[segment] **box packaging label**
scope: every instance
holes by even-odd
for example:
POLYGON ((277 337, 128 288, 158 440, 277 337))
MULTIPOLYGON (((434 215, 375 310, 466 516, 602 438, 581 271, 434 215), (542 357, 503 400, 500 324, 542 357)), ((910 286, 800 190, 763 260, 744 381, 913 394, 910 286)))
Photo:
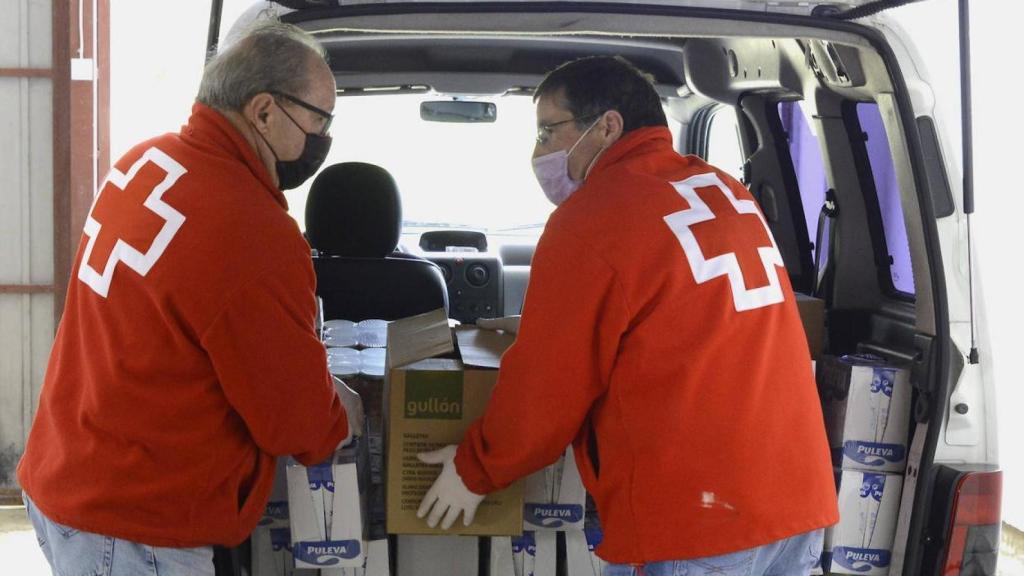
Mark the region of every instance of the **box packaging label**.
POLYGON ((560 458, 550 465, 526 478, 524 482, 524 530, 552 531, 583 530, 586 495, 576 464, 571 445, 560 458))

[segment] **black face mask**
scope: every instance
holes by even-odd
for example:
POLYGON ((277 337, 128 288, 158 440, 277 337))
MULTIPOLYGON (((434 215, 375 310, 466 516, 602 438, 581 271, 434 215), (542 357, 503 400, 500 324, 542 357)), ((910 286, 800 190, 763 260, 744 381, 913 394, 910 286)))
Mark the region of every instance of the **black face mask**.
POLYGON ((281 190, 286 190, 296 188, 316 173, 325 160, 332 144, 332 137, 310 133, 306 133, 304 147, 298 159, 287 161, 277 160, 275 164, 281 190))
POLYGON ((292 116, 282 109, 285 114, 305 135, 304 148, 297 159, 284 161, 280 160, 273 147, 265 137, 257 129, 258 133, 270 149, 276 160, 275 166, 279 181, 279 189, 284 190, 296 188, 315 174, 326 158, 332 143, 332 137, 319 134, 305 132, 292 116))

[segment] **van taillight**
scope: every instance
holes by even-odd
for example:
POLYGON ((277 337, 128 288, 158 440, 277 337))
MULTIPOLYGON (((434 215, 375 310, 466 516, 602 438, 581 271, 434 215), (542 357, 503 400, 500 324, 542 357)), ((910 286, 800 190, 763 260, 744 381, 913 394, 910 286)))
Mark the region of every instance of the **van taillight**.
POLYGON ((949 530, 947 553, 942 572, 942 576, 995 576, 1000 534, 1002 478, 1002 472, 974 472, 966 474, 958 481, 949 530))

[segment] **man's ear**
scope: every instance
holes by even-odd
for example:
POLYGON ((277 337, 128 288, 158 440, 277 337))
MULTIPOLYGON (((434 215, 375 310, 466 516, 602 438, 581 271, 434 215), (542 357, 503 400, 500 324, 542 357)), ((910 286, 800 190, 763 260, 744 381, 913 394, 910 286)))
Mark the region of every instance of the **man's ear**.
POLYGON ((603 124, 601 133, 606 147, 611 145, 621 137, 623 132, 624 122, 623 118, 617 110, 612 109, 605 113, 602 123, 603 124))
POLYGON ((265 134, 269 129, 269 118, 273 114, 274 100, 273 96, 266 92, 262 92, 252 97, 243 109, 243 114, 247 120, 259 131, 265 134))

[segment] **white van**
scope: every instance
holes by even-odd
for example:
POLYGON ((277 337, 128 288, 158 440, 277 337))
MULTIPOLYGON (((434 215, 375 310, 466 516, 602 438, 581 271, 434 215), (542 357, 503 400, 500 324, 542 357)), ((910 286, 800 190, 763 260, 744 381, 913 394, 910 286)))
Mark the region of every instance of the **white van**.
MULTIPOLYGON (((952 96, 932 90, 914 46, 885 11, 906 1, 648 0, 644 2, 425 2, 280 0, 282 19, 312 32, 326 47, 339 87, 332 153, 324 167, 351 160, 377 164, 392 173, 402 193, 402 250, 437 263, 444 272, 451 316, 463 321, 519 313, 529 273, 530 256, 551 208, 538 187, 528 163, 536 128, 531 92, 547 72, 564 62, 587 55, 621 55, 654 76, 679 152, 699 155, 743 180, 758 201, 781 252, 795 290, 825 301, 824 354, 871 354, 908 368, 913 389, 906 470, 889 573, 912 575, 993 575, 998 552, 1001 491, 991 359, 971 263, 968 215, 973 209, 972 191, 952 159, 960 155, 936 118, 936 99, 952 96)), ((306 187, 288 197, 301 223, 306 187)), ((214 20, 210 43, 218 39, 214 20)))

